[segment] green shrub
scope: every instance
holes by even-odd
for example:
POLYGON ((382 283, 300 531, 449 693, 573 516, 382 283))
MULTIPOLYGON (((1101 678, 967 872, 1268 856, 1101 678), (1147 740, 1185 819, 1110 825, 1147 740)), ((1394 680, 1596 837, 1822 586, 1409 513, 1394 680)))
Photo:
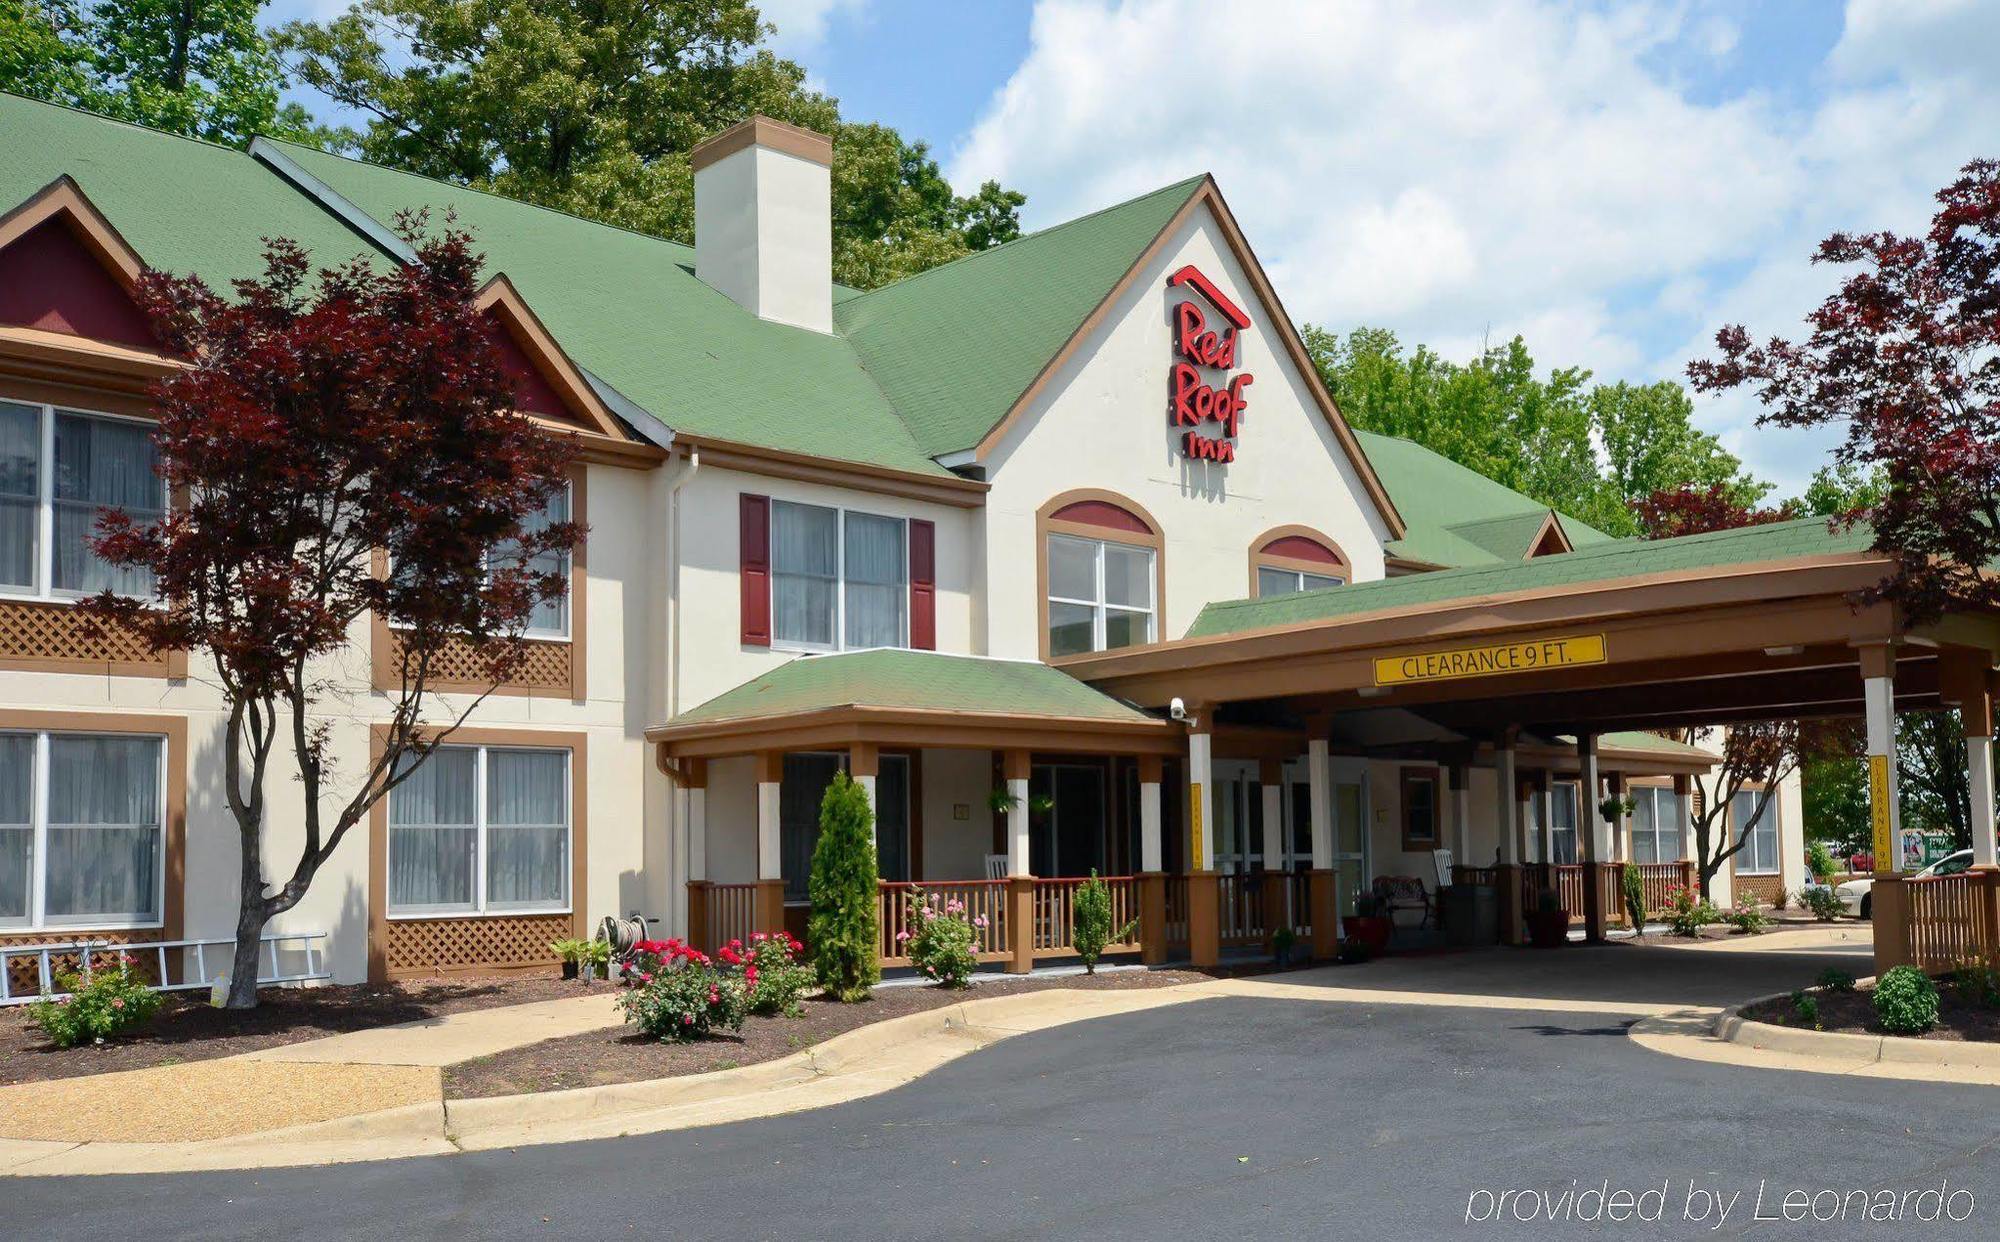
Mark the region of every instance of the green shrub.
POLYGON ((742 979, 719 971, 708 956, 676 941, 663 942, 662 969, 640 986, 624 992, 617 1002, 629 1022, 636 1024, 643 1034, 663 1042, 676 1042, 706 1037, 718 1029, 740 1030, 744 1021, 746 1002, 742 979))
POLYGON ((1073 945, 1088 974, 1094 974, 1095 966, 1107 944, 1127 942, 1137 927, 1137 920, 1133 920, 1121 928, 1113 928, 1111 903, 1109 891, 1092 867, 1089 877, 1076 891, 1073 912, 1073 945))
POLYGON ((1825 886, 1836 871, 1835 859, 1825 842, 1815 840, 1808 844, 1806 854, 1806 863, 1809 873, 1818 884, 1825 886))
POLYGON ((1763 931, 1770 921, 1755 898, 1747 895, 1737 899, 1731 911, 1721 919, 1730 925, 1740 934, 1753 934, 1763 931))
POLYGON ((1697 936, 1701 927, 1719 921, 1719 912, 1712 902, 1701 896, 1694 886, 1681 886, 1672 895, 1666 912, 1672 934, 1687 937, 1697 936))
POLYGON ((46 997, 28 1005, 28 1018, 57 1048, 68 1048, 84 1043, 98 1044, 148 1022, 163 1002, 163 995, 150 989, 132 973, 133 958, 121 953, 113 961, 95 957, 89 977, 71 971, 57 975, 57 989, 71 994, 61 999, 46 997))
POLYGON ((1856 986, 1855 977, 1849 972, 1835 968, 1827 968, 1821 972, 1817 979, 1817 986, 1829 992, 1850 993, 1854 991, 1856 986))
POLYGON ((747 1012, 762 1016, 803 1017, 802 998, 813 985, 813 972, 798 958, 803 946, 786 931, 772 933, 755 932, 747 948, 735 940, 717 954, 725 963, 740 965, 747 1012))
POLYGON ((842 1003, 865 1000, 880 977, 877 943, 879 932, 877 897, 878 867, 872 833, 873 815, 864 789, 843 772, 836 774, 822 799, 819 837, 812 860, 809 884, 811 908, 808 936, 817 983, 842 1003))
POLYGON ((899 933, 912 966, 918 973, 944 987, 957 988, 966 986, 977 967, 977 930, 987 926, 984 916, 967 919, 963 902, 955 898, 947 899, 940 909, 934 896, 914 889, 909 895, 909 919, 912 930, 899 933))
POLYGON ((1791 995, 1792 1006, 1790 1016, 1794 1024, 1818 1029, 1820 1025, 1820 1012, 1817 999, 1809 993, 1798 990, 1791 995))
POLYGON ((1929 978, 1914 966, 1902 965, 1890 969, 1878 981, 1873 998, 1874 1012, 1882 1029, 1893 1034, 1920 1034, 1930 1030, 1936 1023, 1939 1010, 1939 997, 1935 986, 1929 978))
POLYGON ((1643 934, 1646 921, 1646 912, 1643 879, 1640 869, 1636 864, 1628 862, 1623 865, 1621 872, 1621 895, 1629 924, 1636 935, 1643 934))
POLYGON ((1820 921, 1830 922, 1836 920, 1845 910, 1839 897, 1829 887, 1819 886, 1802 890, 1803 905, 1820 921))
POLYGON ((1978 961, 1963 962, 1951 971, 1951 985, 1954 996, 1961 1004, 1971 1008, 1992 1008, 2000 1005, 2000 971, 1978 961))

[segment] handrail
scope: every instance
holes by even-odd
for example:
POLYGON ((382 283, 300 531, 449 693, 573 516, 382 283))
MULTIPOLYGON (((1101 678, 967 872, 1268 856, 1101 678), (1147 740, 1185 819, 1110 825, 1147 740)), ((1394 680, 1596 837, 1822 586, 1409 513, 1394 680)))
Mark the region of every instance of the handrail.
MULTIPOLYGON (((155 991, 191 990, 211 986, 207 970, 208 946, 228 946, 233 955, 234 937, 217 938, 130 942, 90 939, 39 944, 0 944, 0 1006, 24 1004, 42 998, 61 999, 71 995, 53 990, 57 959, 74 957, 80 974, 87 978, 91 970, 91 956, 109 951, 118 956, 154 955, 155 983, 146 986, 155 991), (39 987, 35 994, 16 994, 12 988, 12 957, 35 957, 39 987), (182 982, 170 982, 168 951, 179 950, 182 982), (188 978, 190 955, 193 960, 193 979, 188 978)), ((326 966, 325 932, 268 933, 260 937, 258 985, 316 981, 332 978, 326 966), (304 971, 286 973, 280 968, 279 946, 294 943, 304 955, 304 971)))

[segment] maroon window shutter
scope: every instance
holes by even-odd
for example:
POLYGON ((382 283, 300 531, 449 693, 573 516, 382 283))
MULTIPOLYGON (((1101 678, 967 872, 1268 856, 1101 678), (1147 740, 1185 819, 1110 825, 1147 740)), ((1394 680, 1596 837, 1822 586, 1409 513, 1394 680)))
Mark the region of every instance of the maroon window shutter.
POLYGON ((740 593, 741 641, 744 645, 769 646, 771 641, 770 528, 770 504, 768 496, 741 494, 740 499, 740 593))
POLYGON ((911 519, 908 524, 910 604, 910 646, 915 649, 932 650, 936 648, 935 585, 935 527, 932 521, 911 519))

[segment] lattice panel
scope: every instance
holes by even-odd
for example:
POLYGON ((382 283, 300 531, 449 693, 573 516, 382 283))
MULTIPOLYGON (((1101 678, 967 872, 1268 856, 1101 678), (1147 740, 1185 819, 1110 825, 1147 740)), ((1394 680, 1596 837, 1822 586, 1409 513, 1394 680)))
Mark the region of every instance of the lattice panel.
MULTIPOLYGON (((72 943, 82 940, 115 944, 128 944, 140 941, 159 941, 167 935, 158 929, 97 932, 73 930, 60 930, 0 936, 0 944, 9 947, 42 944, 72 943)), ((14 955, 7 958, 8 986, 12 995, 34 994, 40 987, 40 956, 14 955)), ((135 956, 135 974, 149 982, 156 982, 158 952, 137 952, 135 956)), ((72 952, 51 955, 50 967, 52 983, 55 975, 79 968, 80 953, 72 952)), ((97 950, 93 947, 93 962, 101 960, 97 950)))
POLYGON ((388 922, 385 967, 389 978, 484 969, 506 969, 556 964, 557 959, 548 944, 571 935, 571 915, 549 914, 388 922))
MULTIPOLYGON (((535 689, 568 690, 571 685, 572 643, 531 641, 525 644, 523 663, 506 685, 535 689)), ((434 660, 433 681, 443 685, 485 685, 489 677, 487 662, 468 642, 452 641, 440 650, 434 660)), ((392 653, 390 668, 400 664, 400 649, 392 653)), ((392 635, 391 642, 401 641, 392 635)))
POLYGON ((1774 903, 1782 888, 1782 877, 1778 875, 1747 875, 1737 874, 1732 879, 1732 895, 1736 899, 1754 896, 1768 908, 1774 903))
POLYGON ((166 655, 150 653, 144 641, 119 627, 102 627, 93 634, 84 617, 72 606, 18 601, 0 601, 0 657, 63 664, 73 663, 147 665, 165 669, 166 655))

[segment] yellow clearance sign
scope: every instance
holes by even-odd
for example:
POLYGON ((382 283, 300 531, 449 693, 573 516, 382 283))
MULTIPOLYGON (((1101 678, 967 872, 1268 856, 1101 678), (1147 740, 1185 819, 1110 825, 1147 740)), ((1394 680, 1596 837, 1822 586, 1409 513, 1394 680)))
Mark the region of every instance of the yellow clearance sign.
POLYGON ((1869 755, 1869 782, 1871 821, 1876 872, 1895 872, 1900 870, 1899 860, 1890 812, 1889 761, 1886 755, 1869 755))
POLYGON ((1374 663, 1375 684, 1381 686, 1529 672, 1560 667, 1601 664, 1606 660, 1606 646, 1603 634, 1549 638, 1465 648, 1424 650, 1379 658, 1374 663))

